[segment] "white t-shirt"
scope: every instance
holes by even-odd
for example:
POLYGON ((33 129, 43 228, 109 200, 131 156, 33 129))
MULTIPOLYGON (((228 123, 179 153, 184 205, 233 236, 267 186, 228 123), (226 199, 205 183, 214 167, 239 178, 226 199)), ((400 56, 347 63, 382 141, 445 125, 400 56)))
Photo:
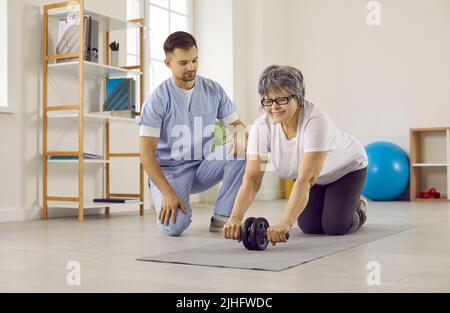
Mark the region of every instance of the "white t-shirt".
POLYGON ((192 96, 195 88, 195 85, 193 88, 189 90, 184 90, 183 88, 183 92, 185 93, 188 100, 189 106, 191 105, 192 96))
MULTIPOLYGON (((177 87, 184 92, 188 100, 189 107, 191 104, 192 96, 195 88, 195 84, 194 87, 188 90, 177 87)), ((177 86, 175 80, 173 76, 172 75, 171 79, 174 85, 177 86)))
POLYGON ((312 152, 328 152, 323 169, 318 179, 317 184, 323 185, 331 183, 351 172, 368 167, 368 159, 364 147, 357 139, 337 128, 334 123, 323 110, 306 100, 304 107, 300 112, 296 137, 290 140, 287 139, 280 123, 276 123, 266 114, 257 119, 250 132, 247 154, 270 159, 280 177, 284 179, 297 179, 299 166, 305 153, 312 152))

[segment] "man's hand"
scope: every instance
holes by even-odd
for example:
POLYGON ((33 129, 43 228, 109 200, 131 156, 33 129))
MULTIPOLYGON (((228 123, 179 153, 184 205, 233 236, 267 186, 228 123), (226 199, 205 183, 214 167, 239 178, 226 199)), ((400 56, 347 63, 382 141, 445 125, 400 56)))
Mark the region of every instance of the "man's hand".
POLYGON ((229 221, 224 225, 223 230, 224 237, 227 239, 236 240, 241 241, 241 236, 242 220, 238 218, 234 217, 230 217, 229 221))
POLYGON ((179 208, 185 215, 188 211, 184 205, 182 200, 174 193, 172 193, 164 196, 162 201, 160 213, 158 218, 162 225, 169 225, 170 219, 172 217, 172 224, 176 224, 177 209, 179 208))
POLYGON ((267 237, 268 241, 272 243, 275 247, 276 243, 278 243, 283 242, 283 243, 287 242, 286 235, 290 230, 291 226, 285 223, 281 223, 276 225, 275 225, 267 229, 267 237))
POLYGON ((246 153, 248 136, 249 136, 247 131, 244 125, 242 124, 236 124, 238 125, 233 125, 232 138, 232 143, 230 147, 229 154, 239 158, 245 157, 246 153))
POLYGON ((229 154, 232 155, 237 158, 245 157, 246 153, 246 141, 244 141, 237 139, 233 139, 232 143, 229 150, 229 154))

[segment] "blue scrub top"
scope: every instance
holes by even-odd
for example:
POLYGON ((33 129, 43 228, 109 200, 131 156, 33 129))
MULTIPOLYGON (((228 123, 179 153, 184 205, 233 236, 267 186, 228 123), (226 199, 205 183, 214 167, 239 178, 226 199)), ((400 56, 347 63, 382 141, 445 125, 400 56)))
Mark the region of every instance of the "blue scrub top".
POLYGON ((217 119, 221 120, 224 124, 229 124, 237 120, 236 107, 226 94, 222 87, 216 82, 201 76, 197 76, 190 104, 186 92, 174 84, 173 79, 168 79, 152 92, 144 104, 139 125, 151 130, 151 137, 159 137, 156 155, 161 167, 173 167, 202 160, 210 153, 217 119))

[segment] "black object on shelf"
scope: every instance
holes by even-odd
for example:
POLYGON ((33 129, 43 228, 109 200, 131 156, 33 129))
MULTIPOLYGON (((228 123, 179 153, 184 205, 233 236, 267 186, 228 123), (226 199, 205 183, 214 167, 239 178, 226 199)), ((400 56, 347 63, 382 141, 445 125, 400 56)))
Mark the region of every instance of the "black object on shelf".
POLYGON ((110 198, 102 198, 100 199, 94 199, 94 203, 137 203, 141 201, 138 199, 128 199, 110 198))
POLYGON ((119 51, 120 44, 115 41, 111 43, 110 46, 111 50, 114 51, 119 51))

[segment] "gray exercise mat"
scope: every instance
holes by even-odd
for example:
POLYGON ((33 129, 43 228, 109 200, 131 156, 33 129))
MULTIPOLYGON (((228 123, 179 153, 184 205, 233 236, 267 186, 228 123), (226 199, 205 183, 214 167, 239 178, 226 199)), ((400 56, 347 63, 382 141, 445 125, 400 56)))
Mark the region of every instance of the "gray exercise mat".
POLYGON ((227 268, 247 269, 252 270, 273 271, 277 272, 289 269, 348 249, 405 231, 415 227, 400 225, 376 225, 372 224, 365 226, 355 233, 343 236, 309 235, 302 234, 298 228, 291 232, 291 237, 287 244, 278 244, 273 248, 270 244, 266 251, 259 252, 246 250, 241 243, 239 244, 235 241, 218 240, 217 244, 159 255, 149 257, 139 258, 138 261, 168 263, 227 268))

